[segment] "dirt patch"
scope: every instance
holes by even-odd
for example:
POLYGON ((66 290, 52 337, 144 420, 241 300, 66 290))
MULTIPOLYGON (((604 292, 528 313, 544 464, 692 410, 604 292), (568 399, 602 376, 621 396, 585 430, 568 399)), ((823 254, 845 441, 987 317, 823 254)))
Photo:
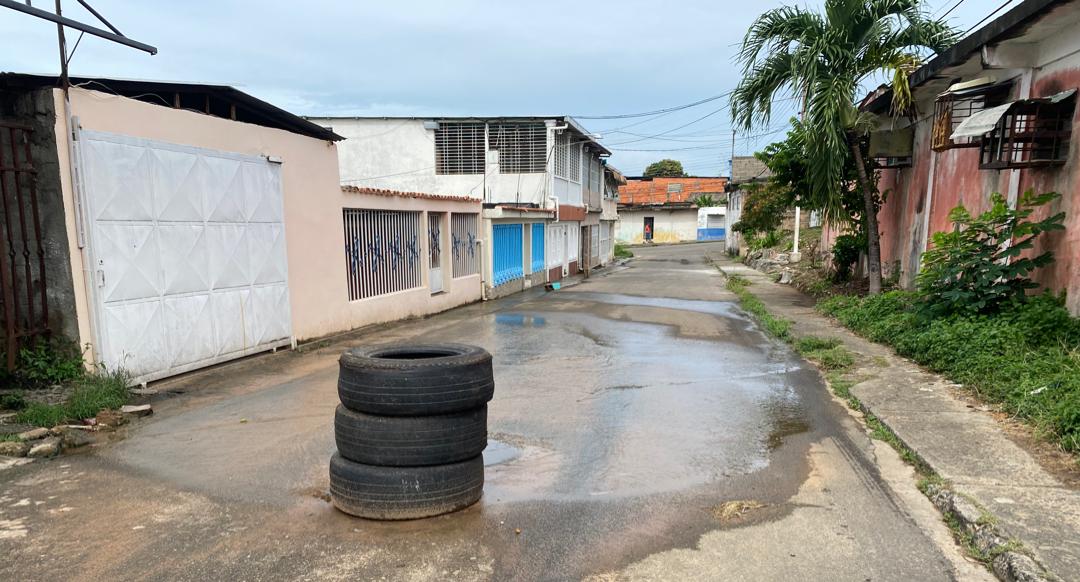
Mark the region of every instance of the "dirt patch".
POLYGON ((726 502, 711 508, 710 511, 714 518, 722 522, 729 522, 738 520, 742 518, 751 511, 763 508, 766 505, 754 500, 737 500, 726 502))

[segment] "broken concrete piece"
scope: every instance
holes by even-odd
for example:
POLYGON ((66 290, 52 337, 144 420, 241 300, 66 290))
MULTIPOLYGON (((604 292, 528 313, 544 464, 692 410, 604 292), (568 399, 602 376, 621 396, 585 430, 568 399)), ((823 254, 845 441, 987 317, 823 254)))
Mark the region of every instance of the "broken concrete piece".
POLYGON ((65 449, 71 449, 78 448, 92 444, 96 442, 94 435, 88 431, 66 428, 62 434, 61 440, 62 444, 65 449))
POLYGON ((36 440, 49 436, 50 432, 48 428, 35 428, 19 434, 19 438, 25 441, 36 440))
POLYGON ((138 417, 147 416, 153 414, 152 406, 148 404, 142 405, 126 405, 121 407, 120 412, 129 415, 138 417))
POLYGON ((109 428, 114 428, 127 423, 128 419, 119 411, 106 409, 99 412, 95 418, 97 425, 109 428))
POLYGON ((791 270, 784 270, 781 274, 778 282, 781 284, 791 284, 793 279, 791 270))
POLYGON ((155 388, 135 388, 130 390, 132 394, 141 396, 156 395, 159 393, 159 390, 155 388))
POLYGON ((60 452, 61 442, 58 437, 50 437, 40 441, 32 446, 26 456, 33 458, 52 457, 60 452))
POLYGON ((0 455, 14 457, 22 457, 26 455, 30 449, 30 445, 25 442, 19 442, 8 441, 4 442, 0 442, 0 455))

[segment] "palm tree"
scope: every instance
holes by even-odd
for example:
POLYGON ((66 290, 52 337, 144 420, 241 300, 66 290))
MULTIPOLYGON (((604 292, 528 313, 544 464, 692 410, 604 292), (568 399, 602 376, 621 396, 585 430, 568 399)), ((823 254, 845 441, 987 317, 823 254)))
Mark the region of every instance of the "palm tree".
POLYGON ((847 150, 854 156, 865 205, 864 218, 868 241, 868 260, 871 294, 881 292, 880 246, 875 203, 876 188, 866 170, 860 144, 871 124, 869 115, 861 115, 855 104, 856 92, 865 80, 884 73, 893 79, 893 114, 912 114, 912 97, 907 75, 919 64, 919 55, 929 50, 940 53, 957 41, 959 35, 945 23, 930 17, 919 0, 826 0, 823 14, 798 7, 783 7, 761 14, 748 30, 738 58, 743 67, 743 78, 730 97, 733 122, 747 130, 769 123, 773 98, 785 91, 803 100, 812 193, 828 220, 836 224, 846 218, 841 202, 840 182, 847 150))

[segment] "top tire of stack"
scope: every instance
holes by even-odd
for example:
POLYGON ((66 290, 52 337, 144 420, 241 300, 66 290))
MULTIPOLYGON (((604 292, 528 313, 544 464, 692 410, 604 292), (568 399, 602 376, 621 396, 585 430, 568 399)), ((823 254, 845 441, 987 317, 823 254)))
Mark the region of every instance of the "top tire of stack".
POLYGON ((452 343, 363 347, 350 349, 341 356, 338 386, 339 399, 345 407, 357 412, 388 416, 418 416, 444 414, 472 409, 485 404, 492 399, 494 388, 491 355, 481 347, 452 343))

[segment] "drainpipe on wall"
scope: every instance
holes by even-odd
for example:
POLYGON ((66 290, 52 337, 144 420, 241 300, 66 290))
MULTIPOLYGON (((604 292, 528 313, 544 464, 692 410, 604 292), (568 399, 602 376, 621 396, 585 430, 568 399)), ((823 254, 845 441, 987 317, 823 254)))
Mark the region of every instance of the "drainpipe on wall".
POLYGON ((483 239, 477 239, 476 244, 479 248, 480 259, 481 263, 481 269, 480 273, 481 279, 481 301, 487 301, 486 284, 486 268, 483 244, 483 239))

